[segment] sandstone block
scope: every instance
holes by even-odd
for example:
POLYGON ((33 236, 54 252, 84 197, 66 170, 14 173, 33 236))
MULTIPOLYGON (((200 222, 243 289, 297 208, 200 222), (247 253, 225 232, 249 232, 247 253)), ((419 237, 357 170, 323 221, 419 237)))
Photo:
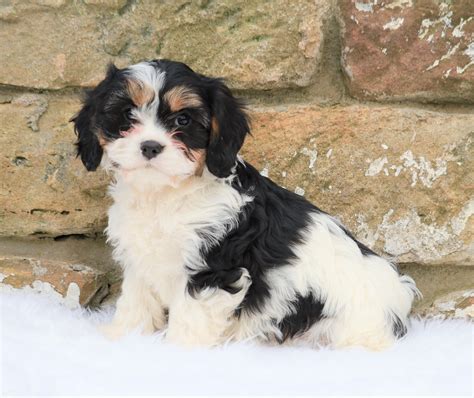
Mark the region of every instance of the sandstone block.
POLYGON ((287 188, 305 196, 325 211, 337 216, 365 243, 379 252, 400 262, 414 262, 422 264, 474 264, 474 221, 472 215, 474 211, 474 113, 452 114, 406 108, 355 105, 330 107, 304 106, 292 106, 285 109, 260 109, 253 114, 253 136, 247 140, 243 153, 245 158, 255 164, 263 173, 287 188))
MULTIPOLYGON (((444 303, 450 299, 446 299, 447 295, 454 292, 455 302, 461 303, 464 299, 458 300, 461 295, 474 289, 474 266, 445 265, 439 266, 440 265, 427 266, 423 264, 404 263, 399 265, 399 268, 402 273, 410 275, 415 281, 423 296, 421 300, 416 300, 413 309, 413 313, 422 316, 439 316, 444 317, 448 315, 453 317, 455 309, 447 315, 445 306, 438 306, 434 303, 444 303)), ((462 305, 464 306, 469 300, 462 305)), ((463 311, 464 314, 468 311, 463 311)))
POLYGON ((428 101, 467 101, 474 102, 474 2, 470 0, 449 1, 427 0, 420 1, 402 0, 379 1, 375 0, 354 0, 350 1, 340 1, 343 48, 342 61, 348 87, 351 95, 361 99, 391 100, 410 99, 428 101))
POLYGON ((474 320, 474 290, 462 291, 452 292, 437 299, 429 309, 423 313, 424 315, 444 318, 448 317, 451 318, 458 318, 474 320))
POLYGON ((103 230, 106 220, 107 203, 106 196, 107 177, 101 172, 88 174, 75 155, 73 126, 67 121, 79 110, 80 104, 76 97, 58 97, 36 94, 22 94, 13 96, 10 102, 0 104, 0 236, 38 236, 49 235, 56 236, 74 234, 93 234, 103 230))
POLYGON ((9 289, 21 289, 35 292, 51 296, 63 302, 68 306, 72 308, 76 308, 80 305, 85 306, 91 303, 96 295, 106 296, 108 287, 104 274, 87 266, 80 264, 73 264, 49 260, 40 260, 32 258, 0 256, 0 289, 4 290, 9 289))
POLYGON ((112 61, 123 66, 145 59, 168 58, 182 61, 204 74, 226 77, 234 88, 263 89, 308 86, 319 64, 321 44, 324 34, 323 24, 328 15, 330 3, 324 0, 299 0, 289 3, 283 0, 264 2, 258 0, 244 1, 181 1, 160 2, 148 0, 129 2, 122 0, 89 0, 82 2, 70 1, 21 2, 0 6, 1 65, 0 70, 0 84, 28 87, 54 89, 75 86, 93 86, 102 79, 107 64, 112 61))

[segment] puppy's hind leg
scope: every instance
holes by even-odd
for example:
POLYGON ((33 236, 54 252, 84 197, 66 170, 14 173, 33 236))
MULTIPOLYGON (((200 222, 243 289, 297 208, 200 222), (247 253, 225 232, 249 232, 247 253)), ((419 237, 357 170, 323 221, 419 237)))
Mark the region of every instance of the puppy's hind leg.
POLYGON ((169 325, 165 336, 169 341, 178 345, 191 347, 200 346, 210 347, 223 343, 230 337, 228 333, 234 322, 235 311, 239 308, 251 284, 251 280, 247 270, 243 269, 240 278, 230 286, 230 291, 217 287, 206 287, 197 292, 190 294, 187 288, 184 288, 169 309, 169 325))

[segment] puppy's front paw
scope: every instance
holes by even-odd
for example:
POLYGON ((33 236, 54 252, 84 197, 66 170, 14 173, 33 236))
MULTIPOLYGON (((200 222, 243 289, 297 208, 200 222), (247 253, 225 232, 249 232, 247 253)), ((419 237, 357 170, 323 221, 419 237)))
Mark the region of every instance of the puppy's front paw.
MULTIPOLYGON (((129 323, 121 323, 114 321, 112 323, 108 324, 99 325, 98 328, 101 333, 107 338, 113 341, 117 340, 123 337, 133 331, 136 331, 143 335, 150 335, 154 333, 157 329, 154 325, 151 319, 147 322, 143 322, 140 326, 140 324, 129 323)), ((164 328, 164 324, 159 324, 161 325, 160 329, 164 328)))

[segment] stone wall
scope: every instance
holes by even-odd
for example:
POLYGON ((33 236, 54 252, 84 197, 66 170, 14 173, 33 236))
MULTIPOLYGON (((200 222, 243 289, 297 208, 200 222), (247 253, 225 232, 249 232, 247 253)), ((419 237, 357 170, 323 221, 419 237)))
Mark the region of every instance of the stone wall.
MULTIPOLYGON (((87 173, 75 157, 73 128, 68 121, 79 108, 81 89, 99 83, 109 62, 124 66, 144 59, 167 58, 182 60, 201 73, 225 77, 234 91, 250 103, 253 131, 244 148, 244 157, 273 179, 289 189, 306 196, 323 209, 340 217, 364 243, 399 262, 404 270, 415 274, 427 298, 417 308, 425 312, 442 295, 474 289, 474 195, 474 2, 470 0, 263 0, 186 1, 116 0, 34 0, 2 2, 0 6, 0 228, 0 257, 4 283, 10 280, 16 263, 34 271, 38 265, 83 263, 103 276, 93 276, 93 281, 118 278, 102 238, 109 201, 106 195, 107 177, 103 172, 87 173)), ((45 273, 35 276, 54 287, 54 278, 45 273)))

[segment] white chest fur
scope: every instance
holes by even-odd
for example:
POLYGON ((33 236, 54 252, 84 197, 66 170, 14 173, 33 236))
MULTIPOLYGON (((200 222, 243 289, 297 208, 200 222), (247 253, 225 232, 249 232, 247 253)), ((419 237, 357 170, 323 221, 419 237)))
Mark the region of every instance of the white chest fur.
POLYGON ((181 294, 187 281, 187 273, 185 265, 195 270, 205 267, 200 254, 200 248, 217 240, 236 222, 241 208, 249 198, 241 195, 228 184, 210 177, 191 177, 175 188, 168 187, 163 189, 143 188, 119 178, 110 190, 114 203, 109 212, 108 238, 114 247, 114 258, 123 268, 125 274, 131 273, 158 294, 164 306, 169 306, 175 294, 181 294), (208 231, 204 240, 202 231, 208 231))

